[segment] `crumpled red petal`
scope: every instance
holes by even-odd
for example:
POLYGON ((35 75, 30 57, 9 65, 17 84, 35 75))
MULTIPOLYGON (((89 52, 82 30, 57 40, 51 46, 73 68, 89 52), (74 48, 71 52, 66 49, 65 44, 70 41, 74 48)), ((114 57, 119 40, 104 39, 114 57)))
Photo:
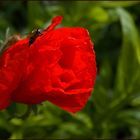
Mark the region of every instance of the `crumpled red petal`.
POLYGON ((26 65, 27 67, 27 61, 26 61, 28 56, 26 44, 29 42, 26 40, 22 40, 20 41, 19 41, 6 50, 0 58, 0 110, 5 108, 10 104, 11 100, 11 95, 13 91, 17 88, 19 83, 21 80, 23 76, 23 70, 24 72, 26 65))

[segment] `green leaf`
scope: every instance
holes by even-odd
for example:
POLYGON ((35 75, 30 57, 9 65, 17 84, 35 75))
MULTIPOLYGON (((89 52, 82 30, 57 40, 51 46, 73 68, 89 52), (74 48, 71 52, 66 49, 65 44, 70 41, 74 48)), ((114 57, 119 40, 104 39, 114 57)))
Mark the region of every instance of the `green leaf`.
MULTIPOLYGON (((138 31, 134 23, 133 17, 125 10, 121 8, 117 8, 116 11, 117 12, 119 17, 120 17, 121 26, 122 26, 123 41, 121 53, 119 59, 117 72, 116 85, 116 89, 121 92, 127 92, 131 93, 133 90, 133 88, 138 78, 139 79, 140 79, 139 75, 140 63, 140 45, 138 31)), ((139 83, 140 85, 140 82, 139 83)))
MULTIPOLYGON (((138 108, 138 110, 134 109, 133 110, 131 109, 132 110, 128 109, 130 110, 121 111, 119 115, 118 113, 118 117, 130 118, 128 117, 130 117, 137 120, 137 121, 140 121, 140 112, 138 108)), ((140 122, 139 122, 139 123, 140 123, 140 122)))

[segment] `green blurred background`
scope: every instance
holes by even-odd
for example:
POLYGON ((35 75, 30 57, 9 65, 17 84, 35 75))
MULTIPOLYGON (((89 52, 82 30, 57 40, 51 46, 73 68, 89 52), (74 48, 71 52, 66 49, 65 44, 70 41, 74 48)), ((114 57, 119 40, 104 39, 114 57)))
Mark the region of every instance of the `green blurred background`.
MULTIPOLYGON (((59 1, 16 1, 15 2, 5 1, 0 1, 0 38, 2 41, 5 37, 6 28, 9 28, 11 34, 18 33, 25 35, 30 32, 36 27, 43 28, 47 27, 50 23, 52 18, 57 15, 63 15, 64 18, 60 26, 76 27, 77 26, 84 27, 88 29, 95 47, 98 71, 96 82, 92 96, 83 110, 75 114, 70 114, 60 109, 56 106, 48 102, 45 103, 39 106, 39 115, 32 114, 25 120, 15 117, 9 118, 14 111, 10 109, 6 110, 0 112, 0 138, 11 138, 15 139, 26 138, 140 138, 140 38, 139 34, 140 30, 140 3, 131 1, 120 1, 116 2, 106 1, 97 2, 89 1, 73 1, 69 2, 59 1)), ((19 105, 18 113, 23 113, 24 109, 23 105, 19 105)))

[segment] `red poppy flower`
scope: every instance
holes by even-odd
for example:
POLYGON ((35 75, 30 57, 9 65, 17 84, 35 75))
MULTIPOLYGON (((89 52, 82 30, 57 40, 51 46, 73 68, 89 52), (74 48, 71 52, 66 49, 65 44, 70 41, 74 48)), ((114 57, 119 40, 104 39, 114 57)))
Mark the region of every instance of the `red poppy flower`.
MULTIPOLYGON (((17 76, 14 83, 10 85, 15 89, 7 93, 12 101, 21 103, 30 104, 38 104, 46 100, 51 102, 55 104, 65 110, 71 112, 76 112, 83 108, 87 101, 90 96, 91 92, 93 88, 96 76, 96 69, 95 54, 93 46, 87 30, 83 28, 78 27, 74 28, 63 28, 53 29, 61 22, 62 18, 61 16, 57 16, 57 17, 53 19, 52 24, 34 41, 30 47, 28 47, 27 43, 25 44, 26 52, 30 56, 24 56, 25 62, 22 62, 23 66, 15 64, 18 70, 16 71, 12 70, 13 74, 15 71, 17 76)), ((22 58, 17 58, 16 60, 20 64, 22 63, 18 60, 22 58)), ((20 55, 21 52, 17 50, 20 55)), ((6 86, 10 89, 12 87, 6 86)))

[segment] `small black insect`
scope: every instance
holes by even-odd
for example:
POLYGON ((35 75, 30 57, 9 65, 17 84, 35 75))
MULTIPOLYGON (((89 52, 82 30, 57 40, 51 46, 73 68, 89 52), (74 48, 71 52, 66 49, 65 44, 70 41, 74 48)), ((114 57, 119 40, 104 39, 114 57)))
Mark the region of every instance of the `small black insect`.
POLYGON ((37 28, 38 29, 35 29, 28 35, 29 39, 29 46, 35 41, 38 36, 42 35, 41 30, 37 28))

